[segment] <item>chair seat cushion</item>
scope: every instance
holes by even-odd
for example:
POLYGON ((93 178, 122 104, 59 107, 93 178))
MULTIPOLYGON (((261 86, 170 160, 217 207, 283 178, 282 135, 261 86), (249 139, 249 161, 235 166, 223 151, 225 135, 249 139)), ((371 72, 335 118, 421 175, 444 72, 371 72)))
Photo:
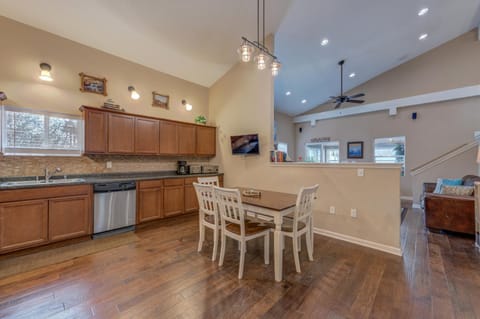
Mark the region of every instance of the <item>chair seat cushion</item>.
MULTIPOLYGON (((284 219, 282 225, 282 231, 285 232, 293 232, 294 226, 293 220, 291 219, 284 219)), ((306 226, 307 225, 303 222, 299 221, 298 223, 298 227, 297 231, 299 231, 305 228, 306 226)))
MULTIPOLYGON (((245 235, 251 235, 262 232, 266 230, 270 230, 268 229, 272 228, 265 224, 256 222, 246 221, 245 224, 245 235)), ((240 235, 241 233, 241 229, 239 224, 236 224, 232 223, 227 225, 226 224, 226 229, 231 232, 240 235)))

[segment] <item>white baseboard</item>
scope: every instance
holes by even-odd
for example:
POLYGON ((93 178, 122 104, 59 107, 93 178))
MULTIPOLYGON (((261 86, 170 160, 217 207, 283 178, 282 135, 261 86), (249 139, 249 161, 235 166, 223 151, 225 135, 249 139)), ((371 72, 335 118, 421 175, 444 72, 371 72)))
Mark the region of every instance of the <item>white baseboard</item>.
POLYGON ((323 235, 329 237, 355 244, 388 253, 399 256, 402 256, 402 252, 400 248, 398 248, 370 241, 347 235, 342 234, 319 228, 314 228, 313 230, 315 234, 323 235))
POLYGON ((400 196, 400 199, 403 200, 413 201, 413 197, 411 196, 400 196))
POLYGON ((421 209, 421 205, 417 203, 413 203, 412 206, 412 208, 421 209))

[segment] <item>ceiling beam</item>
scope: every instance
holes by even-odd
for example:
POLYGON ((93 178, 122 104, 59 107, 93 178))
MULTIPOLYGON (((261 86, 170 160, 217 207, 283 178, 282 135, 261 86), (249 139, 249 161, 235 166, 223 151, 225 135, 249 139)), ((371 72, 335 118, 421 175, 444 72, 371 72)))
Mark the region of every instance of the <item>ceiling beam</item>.
POLYGON ((316 113, 294 117, 293 122, 298 123, 308 122, 331 119, 368 113, 382 111, 389 111, 390 115, 397 113, 395 109, 419 105, 440 102, 471 97, 480 96, 480 85, 474 85, 476 86, 471 86, 436 92, 380 102, 358 106, 335 110, 316 113))

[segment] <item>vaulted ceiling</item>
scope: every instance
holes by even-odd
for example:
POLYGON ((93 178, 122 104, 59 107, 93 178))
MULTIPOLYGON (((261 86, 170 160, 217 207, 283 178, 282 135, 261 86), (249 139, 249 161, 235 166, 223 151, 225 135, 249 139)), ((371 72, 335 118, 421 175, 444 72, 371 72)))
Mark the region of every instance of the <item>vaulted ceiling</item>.
MULTIPOLYGON (((266 34, 275 33, 275 53, 283 64, 280 74, 275 80, 275 109, 291 115, 300 114, 327 101, 328 96, 339 94, 339 72, 337 62, 341 59, 346 59, 345 72, 345 90, 350 89, 390 69, 470 30, 480 25, 480 0, 273 0, 266 0, 266 34), (423 16, 418 16, 418 10, 428 6, 429 12, 423 16), (421 42, 417 37, 426 32, 429 36, 421 42), (321 42, 325 38, 329 39, 328 45, 322 47, 321 42), (357 75, 352 78, 347 75, 353 72, 357 75)), ((236 50, 240 43, 240 36, 256 39, 256 0, 47 0, 0 0, 0 14, 7 17, 32 26, 198 84, 209 87, 231 68, 238 60, 236 50)))

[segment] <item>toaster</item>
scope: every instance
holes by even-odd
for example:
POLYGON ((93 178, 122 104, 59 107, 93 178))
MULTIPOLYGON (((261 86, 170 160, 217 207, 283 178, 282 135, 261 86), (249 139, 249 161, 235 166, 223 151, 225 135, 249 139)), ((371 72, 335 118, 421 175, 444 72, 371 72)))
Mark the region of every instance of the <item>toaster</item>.
POLYGON ((199 165, 190 165, 190 168, 189 173, 192 174, 201 174, 202 172, 202 167, 199 165))
POLYGON ((205 174, 218 173, 219 170, 219 166, 217 165, 205 165, 201 166, 202 173, 205 174))

